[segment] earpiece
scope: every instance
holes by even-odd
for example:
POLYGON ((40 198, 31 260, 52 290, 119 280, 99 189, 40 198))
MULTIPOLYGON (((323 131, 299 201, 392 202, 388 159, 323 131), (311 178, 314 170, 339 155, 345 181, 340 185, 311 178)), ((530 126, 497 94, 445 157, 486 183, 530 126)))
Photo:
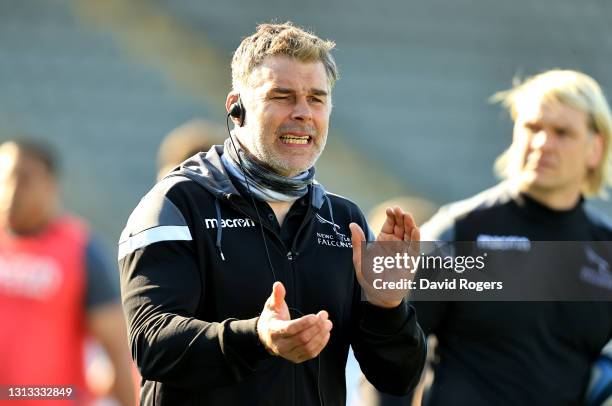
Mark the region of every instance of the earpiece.
POLYGON ((241 128, 244 124, 245 119, 246 115, 246 111, 243 106, 240 97, 239 97, 237 101, 230 106, 229 116, 240 119, 239 120, 239 125, 241 128))

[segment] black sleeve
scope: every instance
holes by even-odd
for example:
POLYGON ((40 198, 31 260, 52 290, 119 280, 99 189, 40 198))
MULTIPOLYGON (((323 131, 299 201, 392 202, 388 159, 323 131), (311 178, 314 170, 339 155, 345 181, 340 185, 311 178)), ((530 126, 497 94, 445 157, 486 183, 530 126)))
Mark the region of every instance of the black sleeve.
MULTIPOLYGON (((359 284, 355 281, 354 306, 357 310, 354 314, 352 338, 351 343, 356 358, 364 375, 379 391, 394 395, 405 395, 418 384, 425 362, 427 350, 425 337, 417 322, 414 308, 404 300, 397 308, 387 309, 378 307, 362 300, 359 284)), ((360 222, 364 230, 367 225, 364 218, 360 215, 360 222)))
POLYGON ((246 320, 227 319, 221 322, 209 322, 197 319, 195 315, 203 293, 202 279, 191 240, 191 233, 180 211, 167 197, 157 198, 153 197, 142 201, 130 218, 119 243, 119 255, 122 299, 128 327, 129 341, 133 357, 144 379, 187 388, 203 390, 232 384, 252 373, 258 360, 265 358, 269 355, 260 344, 256 330, 257 318, 246 320))
POLYGON ((391 309, 384 309, 365 302, 360 303, 359 317, 351 344, 362 371, 368 380, 380 391, 397 396, 406 394, 417 385, 424 365, 427 351, 425 338, 422 331, 417 322, 414 308, 403 301, 398 307, 391 309))

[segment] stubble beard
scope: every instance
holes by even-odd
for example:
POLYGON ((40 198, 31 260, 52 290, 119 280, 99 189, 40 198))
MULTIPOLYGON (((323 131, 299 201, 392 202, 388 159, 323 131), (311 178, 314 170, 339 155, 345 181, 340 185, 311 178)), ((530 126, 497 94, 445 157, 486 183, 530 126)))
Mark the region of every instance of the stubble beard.
POLYGON ((293 166, 285 159, 277 153, 272 150, 272 147, 267 147, 261 141, 256 141, 252 153, 255 158, 281 176, 290 177, 294 177, 305 171, 306 171, 313 167, 323 151, 326 142, 326 138, 316 152, 306 165, 303 165, 299 167, 293 166))

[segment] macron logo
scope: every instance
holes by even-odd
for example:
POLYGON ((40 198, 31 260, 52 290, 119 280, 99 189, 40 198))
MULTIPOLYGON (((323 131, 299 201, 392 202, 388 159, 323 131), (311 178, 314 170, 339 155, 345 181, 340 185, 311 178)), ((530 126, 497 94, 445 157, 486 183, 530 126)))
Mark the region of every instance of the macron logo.
MULTIPOLYGON (((240 219, 221 219, 221 228, 238 228, 255 227, 255 224, 253 220, 246 218, 240 219)), ((213 219, 204 219, 205 227, 208 229, 214 228, 218 228, 218 223, 217 219, 211 218, 213 219)))
POLYGON ((528 237, 511 235, 510 236, 490 235, 481 234, 477 238, 477 245, 479 249, 500 250, 514 250, 528 252, 531 248, 531 243, 528 237))

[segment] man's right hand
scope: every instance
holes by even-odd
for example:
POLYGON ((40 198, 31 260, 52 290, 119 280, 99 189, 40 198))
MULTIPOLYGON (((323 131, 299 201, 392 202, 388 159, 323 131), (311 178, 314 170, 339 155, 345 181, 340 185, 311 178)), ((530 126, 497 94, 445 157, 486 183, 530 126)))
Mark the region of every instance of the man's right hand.
POLYGON ((333 323, 328 319, 327 311, 321 311, 316 314, 310 314, 291 321, 288 307, 285 301, 285 288, 281 282, 274 282, 272 293, 266 302, 257 324, 258 335, 261 342, 272 355, 280 356, 295 363, 300 363, 316 357, 328 343, 333 323))

